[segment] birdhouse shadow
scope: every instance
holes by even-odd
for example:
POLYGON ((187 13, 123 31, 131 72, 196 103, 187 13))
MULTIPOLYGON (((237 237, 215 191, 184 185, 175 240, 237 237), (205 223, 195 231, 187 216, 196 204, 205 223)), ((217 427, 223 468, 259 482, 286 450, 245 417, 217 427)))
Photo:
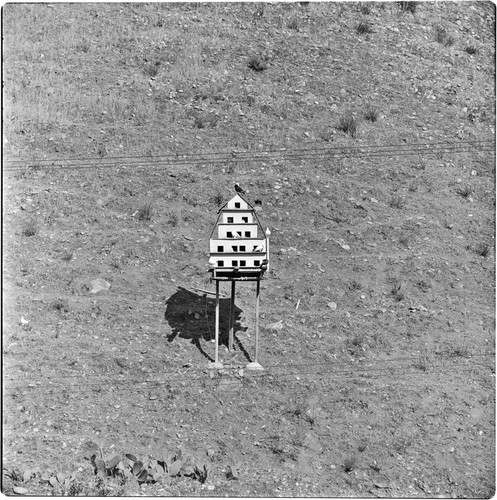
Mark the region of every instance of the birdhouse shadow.
MULTIPOLYGON (((215 297, 210 297, 206 294, 198 294, 179 286, 177 291, 166 301, 165 319, 170 326, 172 331, 167 337, 168 341, 173 342, 176 338, 189 339, 208 360, 215 361, 212 357, 204 351, 200 340, 215 341, 215 297)), ((219 338, 220 345, 228 346, 230 303, 230 298, 219 298, 219 338)), ((238 331, 243 332, 248 329, 240 324, 242 310, 234 305, 234 318, 233 337, 236 348, 240 350, 250 362, 251 358, 236 335, 238 331)))

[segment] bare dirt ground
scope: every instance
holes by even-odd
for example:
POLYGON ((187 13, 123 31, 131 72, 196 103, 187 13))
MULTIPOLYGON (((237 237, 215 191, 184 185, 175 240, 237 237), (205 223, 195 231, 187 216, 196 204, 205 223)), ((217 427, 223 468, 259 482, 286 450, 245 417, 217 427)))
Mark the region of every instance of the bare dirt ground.
POLYGON ((3 492, 8 495, 277 496, 490 498, 495 492, 495 64, 495 11, 492 3, 419 3, 410 12, 398 4, 69 4, 4 6, 5 121, 3 191, 3 492), (231 197, 235 180, 246 188, 248 200, 262 199, 261 223, 271 229, 270 269, 262 283, 260 357, 264 372, 249 372, 244 366, 254 358, 254 284, 238 285, 234 351, 226 348, 229 285, 222 286, 220 355, 224 370, 208 369, 214 355, 214 290, 207 273, 208 241, 220 204, 231 197), (257 72, 246 62, 255 55, 266 69, 257 72), (355 132, 342 126, 347 115, 358 125, 355 132), (256 161, 239 161, 247 150, 256 161))

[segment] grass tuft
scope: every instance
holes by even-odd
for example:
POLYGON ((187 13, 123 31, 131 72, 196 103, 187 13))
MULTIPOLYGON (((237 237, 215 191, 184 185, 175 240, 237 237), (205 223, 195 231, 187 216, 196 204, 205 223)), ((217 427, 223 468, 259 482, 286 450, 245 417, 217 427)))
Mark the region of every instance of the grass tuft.
POLYGON ((356 32, 359 34, 368 34, 373 33, 372 24, 367 21, 364 20, 359 22, 359 23, 356 27, 356 32))
POLYGON ((26 224, 23 229, 22 232, 23 235, 28 237, 35 236, 38 232, 38 225, 36 220, 34 219, 30 219, 26 224))
POLYGON ((398 3, 402 12, 408 13, 408 12, 414 15, 416 11, 418 4, 418 2, 414 1, 399 1, 398 3))
POLYGON ((478 54, 479 50, 476 46, 472 45, 468 45, 470 46, 465 47, 464 51, 471 55, 475 55, 478 54))
POLYGON ((390 293, 394 298, 398 302, 402 301, 405 297, 405 296, 402 283, 399 281, 395 281, 392 286, 391 292, 390 293))
POLYGON ((152 208, 150 203, 146 203, 139 209, 137 214, 138 220, 143 220, 148 221, 152 219, 152 208))
POLYGON ((457 194, 461 195, 464 198, 469 198, 472 193, 472 191, 471 187, 467 186, 462 187, 457 189, 457 194))
POLYGON ((364 118, 372 123, 374 123, 378 120, 379 113, 377 109, 371 106, 367 106, 367 107, 364 112, 364 118))
POLYGON ((166 220, 170 225, 174 227, 178 226, 178 224, 181 218, 180 212, 177 210, 170 210, 166 215, 166 220))
POLYGON ((340 118, 340 120, 337 126, 337 129, 340 130, 349 135, 353 138, 356 136, 358 127, 358 122, 356 118, 350 113, 348 113, 340 118))
POLYGON ((343 465, 343 469, 346 473, 350 473, 351 472, 355 469, 357 460, 355 456, 352 455, 347 457, 344 461, 343 465))

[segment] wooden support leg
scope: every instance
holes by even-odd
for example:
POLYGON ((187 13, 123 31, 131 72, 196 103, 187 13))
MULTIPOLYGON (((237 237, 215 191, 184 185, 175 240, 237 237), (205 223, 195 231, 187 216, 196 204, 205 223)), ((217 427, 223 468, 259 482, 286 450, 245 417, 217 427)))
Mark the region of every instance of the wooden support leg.
POLYGON ((256 291, 255 320, 255 357, 254 362, 250 363, 246 366, 247 369, 258 370, 263 370, 263 368, 258 362, 259 338, 259 310, 260 288, 260 280, 256 280, 256 291))
POLYGON ((216 293, 215 316, 215 361, 210 364, 210 368, 223 368, 223 364, 219 362, 219 303, 219 280, 216 280, 216 293))
POLYGON ((234 279, 231 283, 231 293, 230 310, 229 327, 229 331, 228 350, 231 352, 233 349, 233 342, 234 320, 234 313, 235 291, 235 283, 234 279))

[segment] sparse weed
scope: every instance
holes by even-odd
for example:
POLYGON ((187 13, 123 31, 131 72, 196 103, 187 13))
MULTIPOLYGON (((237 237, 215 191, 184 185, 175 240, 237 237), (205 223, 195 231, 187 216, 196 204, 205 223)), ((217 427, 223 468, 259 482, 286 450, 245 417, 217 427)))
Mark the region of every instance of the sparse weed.
POLYGON ((146 203, 138 210, 137 215, 138 220, 149 221, 152 219, 152 208, 150 203, 146 203))
POLYGON ((425 158, 420 155, 419 156, 419 160, 417 164, 413 166, 417 169, 423 171, 426 170, 427 165, 427 161, 426 158, 425 158))
POLYGON ((416 11, 418 5, 418 1, 408 1, 402 0, 404 1, 399 1, 398 3, 402 12, 409 12, 414 15, 416 11))
POLYGON ((485 258, 489 255, 491 247, 490 246, 490 245, 483 243, 479 243, 474 249, 475 252, 479 255, 485 258))
POLYGON ((353 139, 356 135, 358 126, 358 122, 356 118, 350 113, 348 113, 340 118, 340 120, 337 126, 337 129, 342 131, 347 134, 349 134, 353 139))
POLYGON ((216 194, 211 197, 211 201, 214 205, 218 207, 222 206, 224 199, 222 194, 219 190, 216 194))
POLYGON ((72 260, 73 256, 74 255, 72 251, 66 250, 65 249, 63 253, 62 251, 61 258, 62 260, 68 262, 72 260))
POLYGON ((402 235, 399 239, 399 243, 404 246, 404 247, 409 248, 410 243, 410 239, 409 235, 402 235))
POLYGON ((356 280, 351 280, 353 281, 349 282, 348 286, 350 290, 359 290, 362 288, 362 284, 356 280))
POLYGON ((457 189, 456 193, 460 195, 464 198, 469 198, 472 193, 472 191, 471 187, 467 186, 463 186, 463 187, 457 189))
POLYGON ((446 46, 450 46, 454 44, 454 40, 452 36, 449 35, 447 31, 444 27, 439 25, 435 27, 435 39, 437 42, 446 46))
POLYGON ((23 229, 22 232, 23 235, 28 237, 35 236, 38 232, 38 224, 36 220, 34 219, 30 219, 26 224, 23 229))
POLYGON ((145 75, 151 77, 156 77, 159 71, 160 67, 160 61, 156 61, 153 63, 149 63, 149 64, 145 66, 144 71, 145 75))
POLYGON ((372 8, 370 4, 368 3, 361 3, 359 9, 360 12, 364 15, 370 15, 372 11, 372 8))
POLYGON ((52 304, 52 308, 61 313, 63 312, 67 312, 69 311, 69 307, 66 301, 60 298, 57 298, 52 304))
POLYGON ((264 61, 259 57, 255 55, 252 55, 248 60, 247 64, 249 68, 257 72, 261 72, 267 69, 267 63, 264 61))
POLYGON ((367 107, 364 112, 364 118, 372 123, 374 123, 377 121, 379 114, 378 110, 372 106, 367 106, 367 107))
POLYGON ((417 359, 414 363, 414 367, 422 371, 427 371, 430 363, 430 358, 429 354, 425 351, 421 352, 417 359))
POLYGON ((360 21, 356 27, 356 32, 359 34, 369 34, 373 33, 372 24, 367 21, 363 20, 361 21, 360 21))
POLYGON ((287 22, 287 27, 296 31, 299 31, 300 29, 300 22, 297 16, 292 16, 287 22))
POLYGON ((470 358, 471 356, 470 351, 467 346, 466 344, 462 344, 455 346, 450 353, 451 356, 456 357, 470 358))
POLYGON ((351 456, 346 457, 343 464, 343 469, 346 473, 350 473, 351 472, 355 469, 357 460, 355 456, 353 455, 349 455, 351 456))
POLYGON ((397 194, 393 195, 389 203, 392 208, 401 209, 405 206, 405 199, 401 196, 397 194))
POLYGON ((193 123, 194 128, 202 129, 207 128, 212 128, 216 126, 220 118, 219 116, 211 113, 204 115, 197 115, 194 120, 194 125, 193 123))
POLYGON ((413 193, 418 191, 419 185, 419 181, 415 179, 410 183, 408 187, 408 191, 413 193))

